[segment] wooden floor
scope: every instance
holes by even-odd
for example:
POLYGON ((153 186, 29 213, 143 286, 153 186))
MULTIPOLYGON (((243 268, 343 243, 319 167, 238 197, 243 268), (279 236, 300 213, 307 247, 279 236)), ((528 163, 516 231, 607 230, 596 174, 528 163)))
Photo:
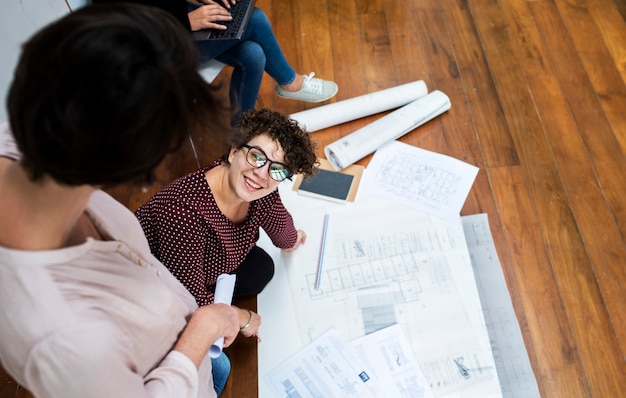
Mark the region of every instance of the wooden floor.
MULTIPOLYGON (((542 397, 626 397, 626 23, 626 3, 622 0, 565 0, 543 1, 500 0, 257 0, 257 5, 266 11, 286 56, 297 71, 335 80, 341 89, 332 102, 423 79, 431 91, 438 88, 449 96, 453 107, 442 116, 399 139, 403 142, 448 155, 480 167, 480 172, 461 214, 487 213, 509 289, 542 397)), ((245 398, 258 396, 256 342, 241 338, 229 350, 234 367, 223 398, 245 398)), ((198 167, 190 144, 167 160, 159 170, 159 183, 144 189, 121 187, 110 192, 134 210, 163 184, 198 167)), ((258 104, 288 114, 318 105, 280 99, 273 92, 274 82, 266 75, 258 104)), ((323 146, 382 116, 377 115, 311 134, 323 157, 323 146)), ((201 164, 207 163, 223 151, 219 138, 193 137, 201 164)), ((24 396, 8 381, 0 387, 1 397, 24 396)), ((239 304, 255 308, 255 298, 239 304)), ((228 67, 217 80, 228 78, 228 67)), ((370 156, 359 162, 366 166, 370 156)))

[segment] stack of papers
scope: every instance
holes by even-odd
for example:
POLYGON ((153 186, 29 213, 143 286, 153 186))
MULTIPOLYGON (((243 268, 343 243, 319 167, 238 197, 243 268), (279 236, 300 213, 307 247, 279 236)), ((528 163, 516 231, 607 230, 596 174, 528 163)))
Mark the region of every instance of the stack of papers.
POLYGON ((266 376, 266 380, 276 397, 284 396, 305 398, 324 397, 356 397, 360 398, 393 397, 430 398, 434 396, 399 326, 395 325, 346 343, 335 329, 331 329, 301 350, 294 356, 266 376))
MULTIPOLYGON (((354 385, 376 397, 429 396, 452 398, 487 397, 538 397, 538 391, 489 231, 486 215, 475 216, 467 221, 458 215, 479 169, 452 158, 395 142, 378 149, 364 173, 356 200, 351 207, 299 196, 289 185, 279 187, 283 201, 294 217, 297 227, 305 230, 308 236, 306 243, 290 254, 273 251, 270 243, 262 238, 258 243, 271 254, 276 264, 275 277, 258 298, 258 308, 263 317, 262 334, 267 337, 259 347, 259 394, 260 398, 289 397, 282 385, 288 380, 293 386, 301 369, 315 369, 311 361, 302 367, 302 360, 314 354, 329 330, 335 330, 354 350, 335 367, 345 369, 355 382, 336 386, 354 385), (426 381, 405 386, 396 379, 391 368, 376 368, 395 356, 397 364, 417 362, 417 375, 412 379, 426 381), (324 219, 327 213, 329 220, 322 272, 318 275, 318 259, 324 219), (366 339, 376 339, 384 330, 391 335, 385 350, 366 339), (400 390, 400 395, 379 392, 379 382, 387 388, 391 383, 400 390), (358 382, 364 370, 371 382, 358 382)), ((316 396, 342 398, 350 395, 335 389, 316 396)), ((307 379, 323 377, 319 370, 307 379)), ((344 342, 335 351, 344 353, 344 342)), ((328 374, 334 367, 321 366, 328 374)), ((308 391, 303 384, 297 393, 308 391)))

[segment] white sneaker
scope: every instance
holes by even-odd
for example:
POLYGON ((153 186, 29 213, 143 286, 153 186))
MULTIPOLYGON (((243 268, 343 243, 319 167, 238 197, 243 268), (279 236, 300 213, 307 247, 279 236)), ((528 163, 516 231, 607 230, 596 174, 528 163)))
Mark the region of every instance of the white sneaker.
POLYGON ((336 83, 318 78, 314 78, 314 72, 311 72, 308 76, 304 76, 304 81, 300 90, 293 92, 287 91, 281 88, 280 85, 276 85, 275 90, 278 95, 285 98, 293 99, 310 102, 321 102, 332 98, 338 91, 338 87, 336 83))

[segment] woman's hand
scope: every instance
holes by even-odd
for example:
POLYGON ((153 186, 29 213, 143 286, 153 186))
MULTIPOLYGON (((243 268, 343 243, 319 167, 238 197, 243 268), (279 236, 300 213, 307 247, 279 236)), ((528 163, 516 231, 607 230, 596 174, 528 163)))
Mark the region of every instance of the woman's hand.
POLYGON ((232 17, 227 9, 211 0, 207 0, 205 5, 201 6, 187 14, 190 22, 191 30, 196 31, 202 29, 211 28, 224 30, 227 27, 222 24, 216 23, 216 21, 231 21, 232 17))
MULTIPOLYGON (((236 0, 221 0, 221 3, 225 5, 223 6, 229 9, 231 6, 232 5, 236 4, 236 0)), ((212 0, 198 0, 199 3, 206 4, 214 4, 216 3, 212 0)))
POLYGON ((199 367, 210 347, 219 337, 224 337, 224 348, 228 347, 238 335, 240 325, 236 308, 225 304, 213 304, 200 307, 195 311, 176 344, 173 349, 184 354, 188 357, 199 367))
POLYGON ((301 230, 297 230, 297 239, 294 245, 290 248, 282 249, 286 252, 290 252, 295 250, 299 245, 304 243, 306 241, 306 237, 307 237, 305 232, 301 230))
POLYGON ((260 326, 261 322, 261 317, 256 313, 248 309, 242 309, 232 306, 238 310, 239 325, 240 329, 239 331, 243 336, 248 337, 256 336, 260 341, 260 337, 258 335, 258 330, 260 326))

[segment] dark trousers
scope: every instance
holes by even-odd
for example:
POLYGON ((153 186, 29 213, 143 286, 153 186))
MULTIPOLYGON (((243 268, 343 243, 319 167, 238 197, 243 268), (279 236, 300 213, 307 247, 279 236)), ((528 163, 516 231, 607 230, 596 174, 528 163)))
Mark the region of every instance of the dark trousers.
POLYGON ((272 278, 274 274, 274 262, 269 254, 259 247, 253 247, 239 267, 230 274, 237 274, 234 292, 234 297, 252 295, 257 295, 262 291, 272 278))

